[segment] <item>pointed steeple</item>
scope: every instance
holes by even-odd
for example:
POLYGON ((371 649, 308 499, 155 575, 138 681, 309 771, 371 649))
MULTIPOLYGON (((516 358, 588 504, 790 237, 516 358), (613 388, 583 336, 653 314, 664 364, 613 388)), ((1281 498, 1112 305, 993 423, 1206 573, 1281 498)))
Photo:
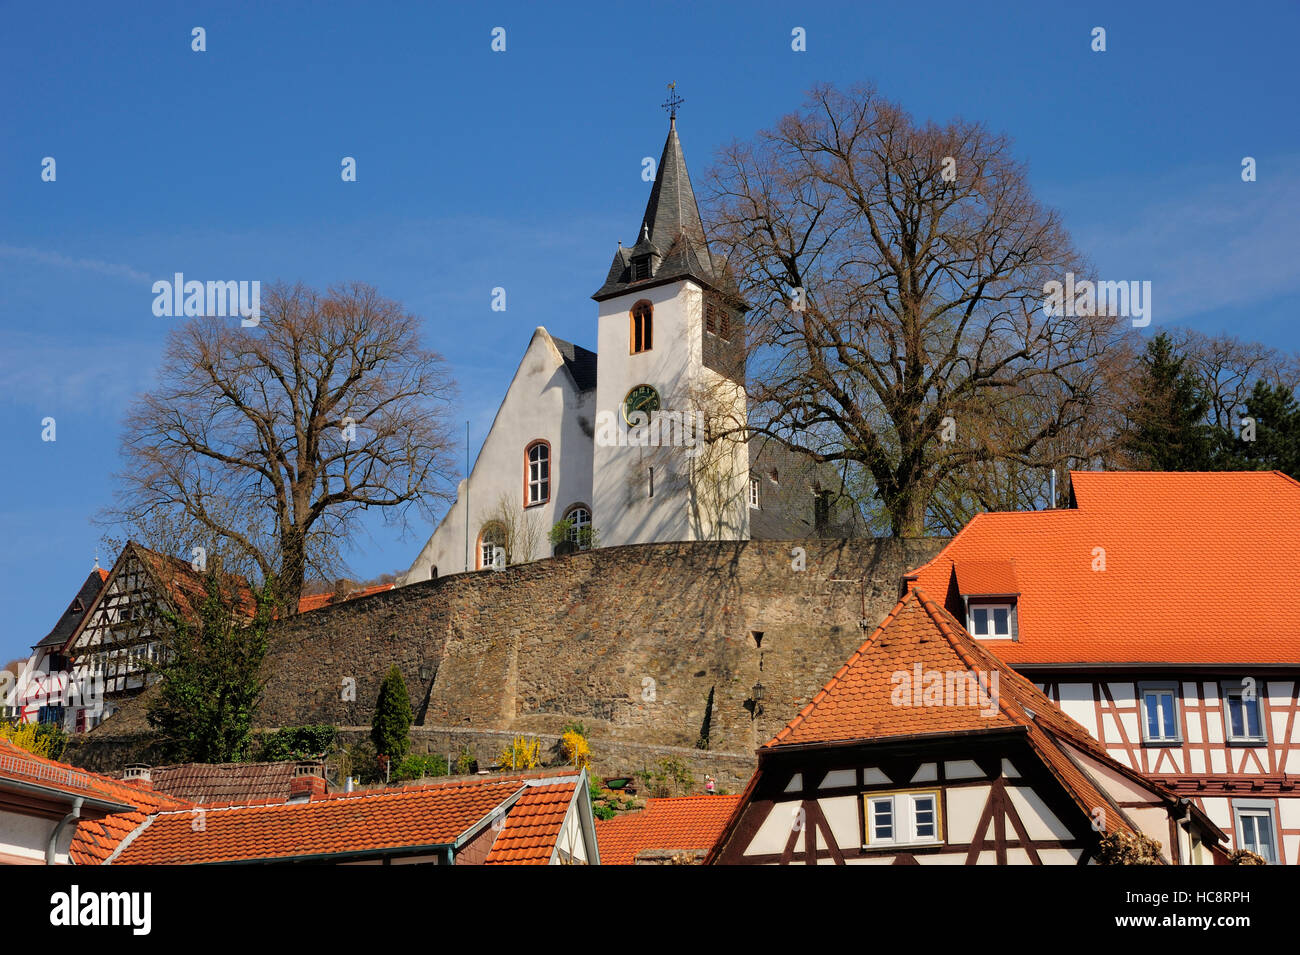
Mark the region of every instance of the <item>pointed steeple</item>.
POLYGON ((705 237, 696 199, 675 125, 673 118, 658 166, 655 179, 642 221, 642 231, 663 255, 680 234, 684 234, 701 247, 705 246, 705 237))
POLYGON ((689 277, 709 287, 730 293, 734 285, 709 250, 697 202, 676 128, 676 107, 683 101, 673 92, 666 107, 670 108, 670 125, 652 188, 638 232, 638 241, 631 248, 619 245, 604 284, 592 297, 599 301, 622 294, 634 288, 654 286, 689 277))

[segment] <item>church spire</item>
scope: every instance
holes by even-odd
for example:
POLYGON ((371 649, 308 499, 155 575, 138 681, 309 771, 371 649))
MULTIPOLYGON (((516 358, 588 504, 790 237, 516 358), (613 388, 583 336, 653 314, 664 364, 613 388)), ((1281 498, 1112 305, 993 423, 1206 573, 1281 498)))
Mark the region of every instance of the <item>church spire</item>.
POLYGON ((670 124, 652 188, 638 232, 638 240, 631 249, 620 245, 604 285, 592 297, 599 301, 627 291, 629 285, 656 284, 690 276, 708 285, 716 285, 714 265, 708 249, 701 218, 675 123, 678 109, 684 100, 676 94, 675 84, 669 84, 669 98, 662 106, 669 112, 670 124))

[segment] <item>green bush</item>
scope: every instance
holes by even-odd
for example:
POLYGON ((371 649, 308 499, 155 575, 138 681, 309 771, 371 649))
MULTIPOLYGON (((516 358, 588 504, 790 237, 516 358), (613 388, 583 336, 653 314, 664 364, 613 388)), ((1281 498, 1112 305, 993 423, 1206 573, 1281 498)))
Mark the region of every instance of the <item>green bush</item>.
POLYGON ((449 775, 446 757, 440 754, 430 754, 424 755, 408 754, 394 770, 391 778, 394 782, 449 775))
POLYGON ((262 737, 257 759, 263 762, 296 761, 314 759, 327 755, 335 748, 338 740, 338 728, 332 725, 322 724, 283 728, 262 737))

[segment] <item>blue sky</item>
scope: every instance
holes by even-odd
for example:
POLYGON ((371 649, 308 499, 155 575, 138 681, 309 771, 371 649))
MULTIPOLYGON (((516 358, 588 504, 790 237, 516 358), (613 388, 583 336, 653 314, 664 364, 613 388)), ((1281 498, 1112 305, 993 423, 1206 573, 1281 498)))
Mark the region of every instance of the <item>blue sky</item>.
MULTIPOLYGON (((1002 4, 811 4, 578 4, 194 3, 71 4, 0 4, 0 415, 7 432, 0 503, 0 662, 24 653, 51 628, 84 578, 103 530, 89 520, 111 497, 120 419, 132 395, 150 385, 171 320, 153 316, 151 282, 180 271, 197 278, 370 282, 426 319, 426 342, 448 358, 477 444, 535 326, 594 347, 596 290, 618 240, 633 241, 650 184, 641 181, 641 157, 659 155, 666 130, 665 83, 675 80, 685 100, 678 126, 697 183, 720 144, 751 136, 797 106, 812 83, 870 81, 921 118, 978 120, 1012 137, 1040 198, 1060 209, 1077 243, 1107 278, 1152 280, 1155 328, 1173 323, 1298 348, 1294 303, 1300 284, 1300 135, 1295 120, 1297 5, 1129 4, 1002 4), (357 158, 358 182, 340 181, 341 157, 357 158), (1241 182, 1242 157, 1258 160, 1258 182, 1241 182), (1107 29, 1107 52, 1090 51, 1094 26, 1107 29), (507 311, 489 309, 494 286, 507 288, 507 311), (41 420, 57 419, 57 442, 41 442, 41 420), (41 159, 55 157, 57 181, 41 182, 41 159), (192 27, 205 28, 207 52, 191 51, 192 27), (491 52, 491 30, 506 28, 506 52, 491 52), (791 51, 792 28, 806 29, 807 52, 791 51)), ((407 567, 429 527, 404 540, 378 524, 349 556, 359 578, 407 567)))

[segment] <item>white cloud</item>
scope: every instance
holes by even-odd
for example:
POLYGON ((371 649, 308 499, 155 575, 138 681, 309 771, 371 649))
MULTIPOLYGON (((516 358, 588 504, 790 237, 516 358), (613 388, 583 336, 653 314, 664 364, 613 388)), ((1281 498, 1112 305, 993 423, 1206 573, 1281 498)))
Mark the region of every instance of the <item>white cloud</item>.
POLYGON ((99 259, 75 258, 58 253, 27 247, 20 247, 0 244, 0 257, 16 259, 53 267, 88 271, 143 282, 150 280, 148 275, 126 265, 107 262, 99 259))

